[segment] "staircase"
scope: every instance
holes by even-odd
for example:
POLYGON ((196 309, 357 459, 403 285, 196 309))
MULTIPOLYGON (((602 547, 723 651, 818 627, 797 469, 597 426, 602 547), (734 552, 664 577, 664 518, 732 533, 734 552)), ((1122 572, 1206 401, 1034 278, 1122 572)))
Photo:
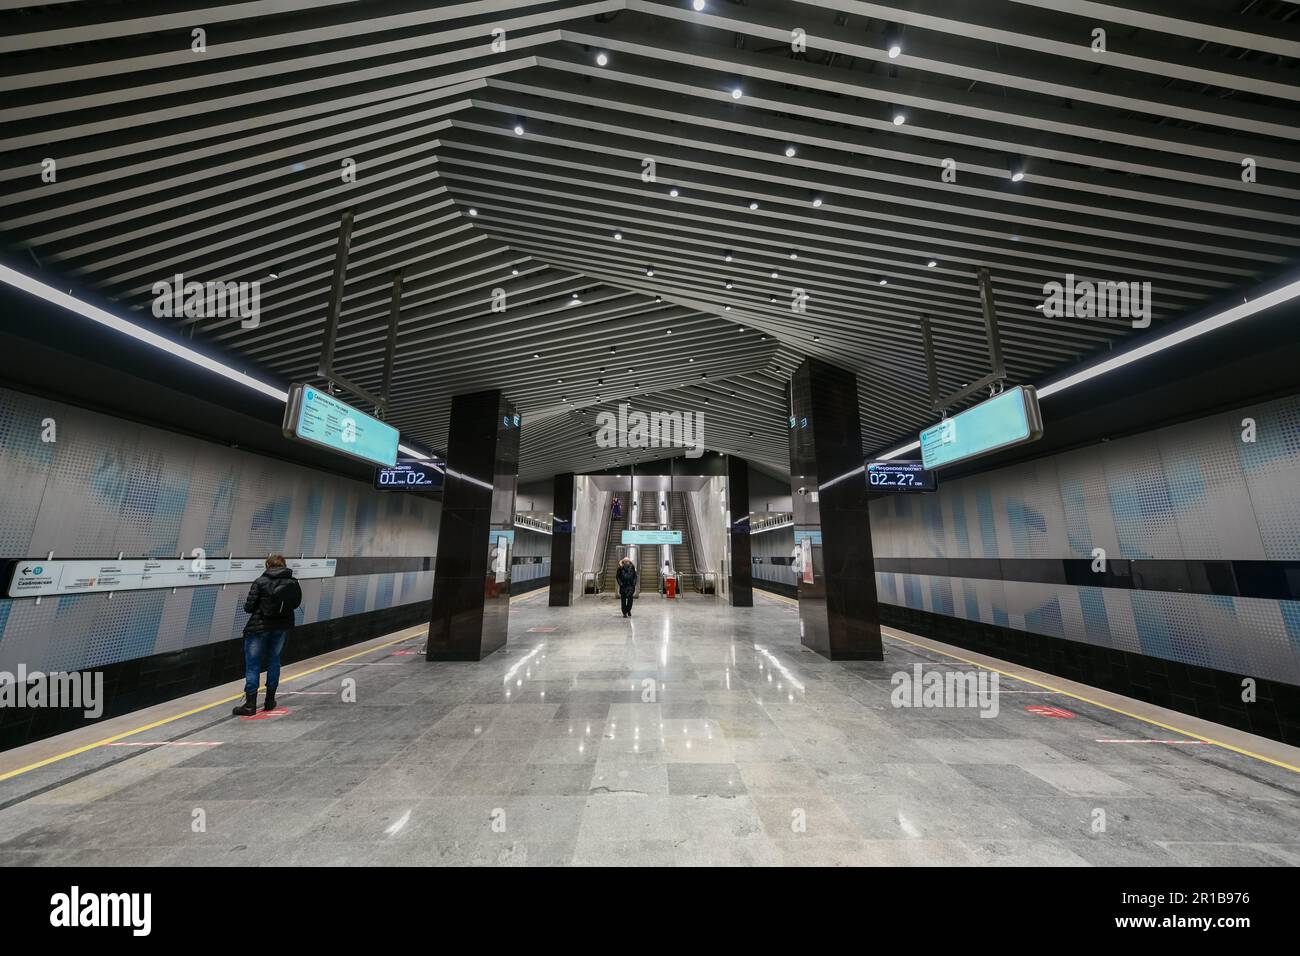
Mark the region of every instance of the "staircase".
MULTIPOLYGON (((659 556, 660 548, 652 545, 648 546, 643 545, 638 548, 637 562, 639 575, 638 586, 639 590, 654 592, 659 588, 662 570, 659 556)), ((640 530, 659 530, 661 526, 658 515, 658 492, 642 492, 637 496, 640 503, 638 517, 640 530)))
POLYGON ((686 492, 672 492, 669 496, 670 527, 675 530, 681 530, 683 535, 682 544, 671 546, 673 570, 679 575, 683 576, 685 583, 698 590, 700 583, 696 571, 690 539, 690 530, 691 526, 688 522, 686 492))
POLYGON ((628 505, 625 504, 622 516, 615 519, 611 514, 604 558, 602 566, 599 589, 603 592, 616 591, 615 575, 620 560, 627 550, 621 543, 622 531, 629 527, 628 505))

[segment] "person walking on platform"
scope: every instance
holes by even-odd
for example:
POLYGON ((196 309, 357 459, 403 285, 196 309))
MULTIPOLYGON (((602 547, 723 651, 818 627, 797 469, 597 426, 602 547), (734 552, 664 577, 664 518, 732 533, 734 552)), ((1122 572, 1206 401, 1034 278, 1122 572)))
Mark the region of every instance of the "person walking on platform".
POLYGON ((623 617, 630 617, 635 596, 638 578, 638 574, 634 564, 629 557, 622 557, 616 576, 616 580, 620 596, 623 617))
POLYGON ((264 707, 268 712, 276 707, 276 691, 279 682, 281 654, 289 632, 295 624, 294 612, 302 603, 302 589, 281 554, 273 554, 266 559, 264 573, 251 584, 243 609, 251 615, 244 628, 245 684, 245 702, 231 711, 235 716, 251 716, 257 712, 257 695, 261 672, 264 667, 267 677, 264 707))

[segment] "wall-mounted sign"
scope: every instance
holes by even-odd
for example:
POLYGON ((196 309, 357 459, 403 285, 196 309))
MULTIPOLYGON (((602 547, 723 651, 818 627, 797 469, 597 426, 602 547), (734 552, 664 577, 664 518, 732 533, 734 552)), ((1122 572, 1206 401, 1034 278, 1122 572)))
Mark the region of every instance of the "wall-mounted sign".
POLYGON ((895 492, 932 492, 937 490, 937 477, 935 473, 926 469, 921 461, 899 460, 868 461, 865 471, 867 483, 872 490, 895 492))
POLYGON ((1042 437, 1043 427, 1036 391, 1032 386, 1018 386, 993 397, 921 432, 919 437, 924 468, 931 469, 942 467, 1034 441, 1042 437))
POLYGON ((623 530, 621 534, 621 545, 682 545, 682 532, 678 530, 623 530))
MULTIPOLYGON (((131 559, 21 560, 14 562, 6 593, 11 598, 56 596, 85 593, 248 583, 259 577, 265 569, 265 558, 171 558, 165 559, 131 559)), ((285 559, 297 579, 327 578, 335 576, 336 560, 327 558, 285 559)))
POLYGON ((390 467, 397 463, 399 431, 311 385, 294 385, 290 388, 282 431, 287 437, 324 448, 373 464, 390 467))
POLYGON ((375 470, 374 487, 379 490, 392 491, 440 491, 443 487, 444 467, 441 463, 431 460, 401 459, 392 467, 380 467, 375 470))

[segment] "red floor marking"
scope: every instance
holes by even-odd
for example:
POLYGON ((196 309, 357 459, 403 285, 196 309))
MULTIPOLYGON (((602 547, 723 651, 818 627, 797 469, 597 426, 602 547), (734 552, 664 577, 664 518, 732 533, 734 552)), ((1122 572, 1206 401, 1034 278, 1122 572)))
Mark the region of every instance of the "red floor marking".
POLYGON ((246 716, 241 716, 240 719, 245 721, 262 720, 289 714, 289 709, 282 707, 278 707, 270 711, 261 711, 254 715, 246 716))
POLYGON ((135 742, 119 741, 110 743, 106 746, 126 747, 137 746, 135 747, 148 746, 218 746, 225 742, 215 741, 143 741, 135 742))
POLYGON ((1183 745, 1197 745, 1208 743, 1202 740, 1173 740, 1147 739, 1099 739, 1095 742, 1102 743, 1137 744, 1160 744, 1183 745))
POLYGON ((415 650, 399 650, 392 653, 396 656, 405 656, 414 655, 419 652, 415 650))
POLYGON ((1068 710, 1052 706, 1040 705, 1031 705, 1024 707, 1026 711, 1050 718, 1069 719, 1074 719, 1077 715, 1068 710))

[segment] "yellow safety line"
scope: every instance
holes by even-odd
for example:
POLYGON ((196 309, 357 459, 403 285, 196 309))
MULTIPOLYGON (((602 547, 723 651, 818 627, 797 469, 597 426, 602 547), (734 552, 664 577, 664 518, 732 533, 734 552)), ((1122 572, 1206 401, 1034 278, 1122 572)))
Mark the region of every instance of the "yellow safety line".
MULTIPOLYGON (((901 638, 892 628, 888 637, 948 657, 954 660, 991 671, 1122 715, 1155 726, 1271 764, 1296 773, 1300 773, 1300 767, 1195 733, 1146 717, 1126 711, 1120 708, 1007 671, 961 657, 935 647, 901 638)), ((781 595, 765 593, 767 597, 793 604, 797 603, 781 595)))
MULTIPOLYGON (((242 699, 244 695, 240 693, 187 711, 101 740, 5 773, 0 774, 0 782, 22 774, 109 744, 227 703, 242 699)), ((304 677, 330 666, 335 666, 365 654, 380 650, 416 638, 400 638, 284 678, 284 682, 304 677)), ((511 597, 511 603, 534 596, 542 588, 511 597)))
MULTIPOLYGON (((0 782, 28 772, 98 748, 123 739, 230 702, 243 699, 244 693, 239 693, 213 702, 109 737, 101 740, 2 774, 0 774, 0 782)), ((417 638, 408 637, 394 640, 344 657, 283 678, 284 682, 304 677, 328 667, 344 663, 357 657, 417 638)))

